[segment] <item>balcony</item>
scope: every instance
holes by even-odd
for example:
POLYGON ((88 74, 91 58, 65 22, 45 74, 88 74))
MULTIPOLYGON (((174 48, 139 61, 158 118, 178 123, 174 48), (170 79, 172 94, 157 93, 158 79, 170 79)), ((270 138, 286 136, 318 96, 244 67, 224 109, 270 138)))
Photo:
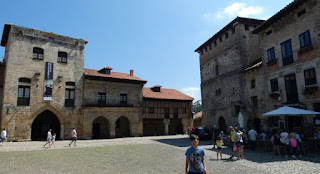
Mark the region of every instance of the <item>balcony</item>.
POLYGON ((84 102, 84 107, 133 107, 142 105, 140 100, 134 100, 120 101, 120 99, 109 99, 105 100, 89 99, 85 99, 84 102))

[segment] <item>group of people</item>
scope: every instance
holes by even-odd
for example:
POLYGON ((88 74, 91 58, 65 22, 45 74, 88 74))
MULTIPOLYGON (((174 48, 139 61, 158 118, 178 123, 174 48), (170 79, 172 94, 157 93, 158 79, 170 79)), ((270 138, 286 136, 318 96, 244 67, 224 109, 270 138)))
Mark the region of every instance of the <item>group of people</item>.
MULTIPOLYGON (((48 143, 50 149, 53 145, 55 148, 55 143, 54 145, 56 138, 56 133, 52 133, 54 134, 50 133, 52 132, 52 129, 49 129, 47 133, 47 141, 44 145, 45 148, 48 143)), ((71 132, 71 135, 72 139, 70 143, 69 144, 70 147, 73 142, 74 144, 74 146, 77 147, 76 140, 77 142, 77 132, 75 128, 73 128, 71 132)))
POLYGON ((296 155, 299 155, 301 158, 302 150, 302 140, 299 132, 295 130, 293 130, 290 134, 284 130, 277 129, 279 130, 273 130, 272 136, 270 139, 271 142, 273 146, 273 151, 276 156, 279 156, 280 154, 280 147, 282 147, 286 158, 290 153, 292 156, 292 158, 296 158, 296 155))

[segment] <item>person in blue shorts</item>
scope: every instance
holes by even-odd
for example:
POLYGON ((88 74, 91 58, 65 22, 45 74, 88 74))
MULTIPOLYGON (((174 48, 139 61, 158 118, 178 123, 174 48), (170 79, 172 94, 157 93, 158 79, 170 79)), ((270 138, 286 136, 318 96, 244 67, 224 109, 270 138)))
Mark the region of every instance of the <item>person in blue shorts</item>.
POLYGON ((199 137, 196 135, 192 134, 190 137, 191 144, 192 146, 187 149, 185 154, 186 156, 186 161, 185 172, 188 174, 205 174, 207 173, 205 161, 204 159, 205 153, 204 149, 198 146, 199 142, 199 137), (189 167, 189 172, 188 170, 189 167))
POLYGON ((217 149, 217 160, 219 160, 219 153, 220 155, 220 160, 222 160, 222 148, 223 142, 220 136, 216 138, 218 139, 216 141, 217 149))

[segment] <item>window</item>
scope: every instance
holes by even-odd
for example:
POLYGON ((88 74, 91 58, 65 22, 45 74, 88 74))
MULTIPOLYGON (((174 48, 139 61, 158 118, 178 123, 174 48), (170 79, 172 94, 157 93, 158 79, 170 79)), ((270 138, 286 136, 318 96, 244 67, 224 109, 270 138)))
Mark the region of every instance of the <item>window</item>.
POLYGON ((98 104, 106 104, 106 93, 99 92, 98 95, 98 104))
POLYGON ((245 26, 245 30, 249 30, 249 25, 246 24, 245 26))
POLYGON ((126 105, 127 103, 127 94, 120 94, 120 105, 126 105))
POLYGON ((236 33, 235 32, 235 28, 232 28, 231 31, 232 34, 236 33))
POLYGON ((219 37, 219 41, 222 42, 222 37, 219 37))
POLYGON ((30 102, 30 86, 19 86, 18 89, 18 93, 17 106, 29 106, 30 102))
POLYGON ((291 44, 291 40, 287 40, 289 41, 286 41, 282 43, 281 44, 282 56, 283 62, 283 66, 289 65, 289 64, 293 63, 292 49, 291 44))
POLYGON ((74 89, 70 89, 66 88, 65 93, 65 106, 68 107, 73 107, 74 105, 75 96, 75 92, 74 89))
POLYGON ((182 113, 185 114, 186 112, 186 108, 182 108, 182 113))
POLYGON ((316 76, 315 72, 315 68, 311 68, 313 69, 309 69, 304 71, 305 83, 306 86, 309 85, 317 84, 316 76))
POLYGON ((211 50, 212 49, 212 45, 210 43, 209 45, 209 49, 211 50))
POLYGON ((251 81, 251 88, 255 88, 255 79, 254 79, 252 80, 251 81))
POLYGON ((75 82, 66 82, 66 86, 75 86, 75 82))
POLYGON ((271 48, 267 50, 268 62, 270 62, 274 60, 275 60, 275 54, 274 47, 271 48))
POLYGON ((44 53, 43 55, 44 51, 42 48, 34 47, 33 50, 33 59, 43 60, 44 56, 44 53))
POLYGON ((154 113, 154 107, 149 107, 149 113, 154 113))
POLYGON ((240 105, 236 105, 234 106, 235 116, 238 116, 241 109, 240 105))
POLYGON ((271 79, 270 82, 271 88, 271 92, 278 91, 279 90, 278 85, 278 80, 276 79, 271 79))
POLYGON ((272 30, 270 30, 266 32, 266 34, 267 36, 271 34, 272 32, 272 30))
POLYGON ((65 63, 67 63, 67 53, 65 52, 58 52, 58 62, 65 63))
POLYGON ((297 17, 299 17, 306 13, 306 10, 304 9, 300 11, 299 11, 297 15, 299 16, 297 17))
POLYGON ((227 40, 228 36, 228 33, 229 32, 225 33, 225 37, 227 40))
POLYGON ((19 82, 24 83, 31 83, 31 79, 27 78, 19 78, 19 82))
POLYGON ((256 108, 254 109, 258 108, 258 103, 257 96, 253 96, 252 98, 251 96, 251 100, 253 108, 256 108))
POLYGON ((220 75, 219 74, 219 65, 216 65, 216 76, 220 75))
POLYGON ((205 50, 206 53, 207 51, 207 47, 206 46, 204 50, 205 50))
POLYGON ((217 44, 216 39, 214 42, 214 45, 216 48, 217 44))
POLYGON ((164 108, 165 112, 165 118, 169 118, 169 108, 164 108))
POLYGON ((299 35, 300 43, 300 47, 301 49, 307 47, 311 45, 310 34, 309 30, 299 35))
POLYGON ((174 118, 178 118, 178 108, 174 108, 174 118))

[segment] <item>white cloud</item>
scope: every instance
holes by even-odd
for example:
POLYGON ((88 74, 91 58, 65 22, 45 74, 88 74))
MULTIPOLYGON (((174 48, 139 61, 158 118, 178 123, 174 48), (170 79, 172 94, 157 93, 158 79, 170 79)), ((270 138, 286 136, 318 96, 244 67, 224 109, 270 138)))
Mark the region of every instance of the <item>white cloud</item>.
POLYGON ((194 101, 201 100, 201 93, 200 88, 196 87, 185 87, 187 88, 182 88, 181 91, 187 95, 188 95, 194 98, 194 101))
POLYGON ((207 13, 203 15, 204 19, 207 20, 221 19, 228 18, 233 18, 237 16, 244 17, 256 16, 264 12, 264 8, 260 6, 250 6, 245 3, 237 2, 230 5, 214 14, 211 13, 207 13))

